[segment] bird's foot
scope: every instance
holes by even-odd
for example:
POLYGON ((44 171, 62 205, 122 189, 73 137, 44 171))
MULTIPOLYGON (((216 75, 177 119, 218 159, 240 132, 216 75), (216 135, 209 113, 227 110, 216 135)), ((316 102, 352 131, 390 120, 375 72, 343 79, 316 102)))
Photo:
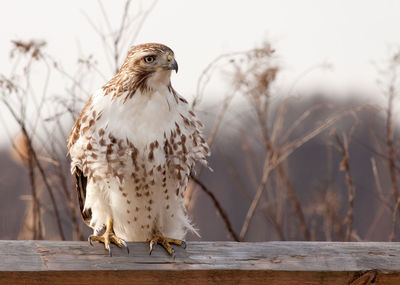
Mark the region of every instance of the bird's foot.
POLYGON ((106 230, 102 236, 90 235, 88 239, 89 243, 93 246, 92 242, 97 242, 104 243, 104 246, 106 250, 108 250, 110 256, 112 256, 112 250, 110 244, 112 243, 116 245, 121 248, 125 247, 129 255, 129 248, 126 242, 122 239, 116 236, 113 230, 112 225, 112 221, 109 221, 107 225, 107 226, 106 230))
POLYGON ((147 240, 149 243, 149 247, 150 249, 149 252, 150 255, 157 244, 159 244, 167 251, 169 255, 174 256, 174 249, 171 244, 181 246, 181 247, 186 248, 186 242, 182 240, 164 237, 161 232, 158 231, 154 231, 151 239, 147 240))

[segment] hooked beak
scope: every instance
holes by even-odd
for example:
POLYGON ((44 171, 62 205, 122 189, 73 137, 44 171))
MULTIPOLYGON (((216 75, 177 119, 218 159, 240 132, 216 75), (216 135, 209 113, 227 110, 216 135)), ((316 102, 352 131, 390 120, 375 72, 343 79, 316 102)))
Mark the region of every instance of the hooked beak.
POLYGON ((178 70, 178 65, 177 61, 174 58, 168 63, 167 68, 169 70, 175 70, 177 74, 178 70))
POLYGON ((173 55, 174 54, 168 53, 166 59, 167 63, 163 66, 166 70, 175 70, 177 74, 178 70, 178 65, 173 55))

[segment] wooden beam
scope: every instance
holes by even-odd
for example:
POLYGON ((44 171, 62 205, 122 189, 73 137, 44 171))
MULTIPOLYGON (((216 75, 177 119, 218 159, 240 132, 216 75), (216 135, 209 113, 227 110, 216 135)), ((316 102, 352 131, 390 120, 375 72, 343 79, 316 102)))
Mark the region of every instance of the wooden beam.
POLYGON ((175 258, 168 256, 164 250, 158 246, 149 257, 147 243, 129 243, 130 255, 124 250, 113 247, 113 256, 110 258, 100 243, 91 248, 86 242, 34 241, 0 241, 0 284, 89 284, 93 285, 106 284, 235 284, 296 284, 349 284, 353 285, 372 284, 400 284, 400 243, 379 243, 375 242, 361 243, 309 242, 272 242, 250 243, 222 242, 188 242, 187 249, 177 248, 175 258))

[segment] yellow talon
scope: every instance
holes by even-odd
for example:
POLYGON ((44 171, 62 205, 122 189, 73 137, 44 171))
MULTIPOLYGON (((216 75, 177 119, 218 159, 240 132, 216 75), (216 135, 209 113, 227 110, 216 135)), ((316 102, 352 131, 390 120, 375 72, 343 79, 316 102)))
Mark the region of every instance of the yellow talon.
POLYGON ((104 243, 104 246, 106 250, 108 250, 110 256, 112 256, 112 252, 111 248, 110 243, 114 243, 116 245, 121 248, 126 246, 127 250, 127 251, 129 255, 129 249, 126 242, 122 239, 116 236, 113 230, 113 223, 111 219, 110 219, 107 224, 106 230, 105 231, 103 235, 101 236, 90 235, 88 239, 89 243, 93 246, 92 242, 100 242, 104 243))
POLYGON ((154 230, 153 231, 152 237, 149 241, 148 239, 150 251, 149 249, 149 254, 151 254, 156 245, 159 244, 167 251, 169 255, 173 256, 174 252, 174 250, 171 244, 177 245, 186 248, 186 242, 182 240, 164 237, 162 233, 157 229, 156 229, 154 230))

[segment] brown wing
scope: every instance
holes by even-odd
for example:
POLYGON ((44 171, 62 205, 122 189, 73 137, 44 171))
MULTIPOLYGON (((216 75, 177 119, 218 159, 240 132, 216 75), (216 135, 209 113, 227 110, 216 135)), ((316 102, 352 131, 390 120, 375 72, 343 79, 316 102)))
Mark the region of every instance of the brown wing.
POLYGON ((92 215, 91 209, 88 209, 84 210, 84 207, 86 198, 86 194, 87 178, 83 173, 78 167, 75 167, 74 175, 79 204, 81 214, 84 221, 87 225, 89 225, 92 215))

